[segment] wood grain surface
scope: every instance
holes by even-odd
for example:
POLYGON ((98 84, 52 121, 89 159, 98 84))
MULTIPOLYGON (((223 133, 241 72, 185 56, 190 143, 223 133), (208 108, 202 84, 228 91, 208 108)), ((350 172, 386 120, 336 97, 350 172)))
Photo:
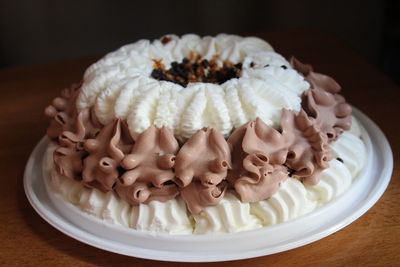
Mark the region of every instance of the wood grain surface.
MULTIPOLYGON (((25 196, 22 183, 24 167, 31 151, 44 134, 48 122, 43 114, 43 110, 63 87, 80 80, 84 70, 97 58, 88 58, 77 60, 0 70, 0 201, 0 266, 22 265, 27 266, 86 266, 90 265, 113 266, 202 266, 203 264, 188 264, 154 261, 124 256, 100 250, 75 240, 59 232, 44 221, 29 204, 25 196)), ((336 233, 321 240, 299 248, 277 254, 245 260, 206 264, 210 266, 378 266, 400 266, 400 183, 399 179, 400 133, 399 126, 400 88, 387 77, 339 41, 326 34, 308 31, 295 31, 271 33, 263 35, 279 52, 286 56, 295 55, 304 62, 312 63, 317 71, 333 76, 343 86, 343 93, 349 102, 360 109, 379 125, 391 143, 395 161, 392 179, 388 188, 377 204, 358 220, 336 233)))

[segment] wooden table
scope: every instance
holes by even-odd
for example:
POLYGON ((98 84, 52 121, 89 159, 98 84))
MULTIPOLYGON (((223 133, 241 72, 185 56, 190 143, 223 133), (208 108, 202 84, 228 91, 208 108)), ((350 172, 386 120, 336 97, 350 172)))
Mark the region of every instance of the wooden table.
MULTIPOLYGON (((303 61, 312 63, 317 71, 331 75, 345 88, 343 93, 352 104, 362 110, 380 126, 391 143, 395 160, 393 175, 389 187, 375 206, 359 219, 342 230, 321 240, 299 248, 273 255, 240 261, 216 263, 208 264, 212 266, 285 266, 289 265, 308 266, 351 266, 355 265, 378 266, 400 266, 400 182, 399 178, 400 136, 399 124, 400 90, 391 80, 340 42, 328 35, 317 32, 282 32, 263 35, 278 51, 286 56, 295 55, 303 61)), ((172 266, 183 265, 178 263, 166 263, 123 256, 98 249, 79 242, 59 232, 44 221, 29 204, 25 196, 22 183, 24 168, 29 155, 35 145, 44 134, 48 122, 43 113, 44 107, 50 103, 51 99, 59 94, 59 90, 73 82, 79 81, 85 68, 96 59, 90 58, 64 62, 13 68, 0 70, 0 168, 1 172, 0 203, 0 266, 29 265, 33 266, 46 265, 95 265, 116 266, 132 264, 143 266, 172 266)))

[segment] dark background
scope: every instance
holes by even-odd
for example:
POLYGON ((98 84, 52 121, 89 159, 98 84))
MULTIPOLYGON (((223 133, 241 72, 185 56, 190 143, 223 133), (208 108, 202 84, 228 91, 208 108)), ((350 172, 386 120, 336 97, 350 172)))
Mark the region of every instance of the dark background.
MULTIPOLYGON (((392 77, 395 81, 400 82, 400 1, 388 0, 346 1, 342 0, 330 1, 294 1, 284 0, 264 1, 260 0, 248 1, 243 0, 161 1, 144 0, 140 1, 108 1, 104 0, 92 1, 10 0, 0 0, 0 68, 102 55, 123 45, 142 38, 153 39, 168 33, 182 34, 187 33, 196 33, 202 35, 213 35, 222 32, 244 35, 259 34, 273 31, 300 30, 316 30, 329 33, 353 48, 357 53, 392 77)), ((274 47, 278 52, 280 47, 274 47)), ((346 64, 345 57, 342 64, 346 64)))

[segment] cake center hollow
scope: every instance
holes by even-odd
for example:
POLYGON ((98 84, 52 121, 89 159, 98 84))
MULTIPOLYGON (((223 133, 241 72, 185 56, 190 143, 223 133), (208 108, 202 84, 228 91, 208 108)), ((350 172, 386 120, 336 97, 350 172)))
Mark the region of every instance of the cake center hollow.
POLYGON ((189 83, 196 82, 222 84, 231 79, 240 77, 242 67, 242 63, 233 63, 226 60, 221 63, 217 63, 217 55, 210 60, 204 59, 200 56, 185 58, 179 63, 175 61, 171 63, 170 69, 166 69, 160 60, 153 60, 154 62, 153 69, 151 73, 151 77, 158 80, 168 81, 179 84, 185 88, 189 83))

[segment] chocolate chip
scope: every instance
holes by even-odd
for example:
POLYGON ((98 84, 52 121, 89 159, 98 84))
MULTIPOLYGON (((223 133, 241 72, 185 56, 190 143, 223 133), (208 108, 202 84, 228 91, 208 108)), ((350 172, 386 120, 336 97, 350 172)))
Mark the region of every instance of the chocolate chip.
POLYGON ((168 78, 165 74, 162 69, 153 69, 152 74, 151 72, 151 77, 155 78, 153 79, 162 80, 168 80, 168 78))
POLYGON ((162 44, 165 45, 171 41, 172 39, 169 37, 166 36, 162 38, 161 41, 162 44))
POLYGON ((255 65, 255 63, 253 62, 252 63, 251 61, 250 66, 252 69, 255 65))
POLYGON ((163 72, 161 69, 153 69, 151 74, 151 78, 152 77, 156 79, 158 79, 163 72))
POLYGON ((339 157, 337 157, 336 160, 341 161, 339 162, 344 163, 343 159, 339 157))
POLYGON ((179 74, 176 70, 172 69, 170 69, 169 72, 170 75, 171 73, 172 77, 177 77, 179 74))
POLYGON ((284 69, 287 69, 287 66, 283 65, 279 66, 284 69))
POLYGON ((234 65, 234 67, 241 70, 242 68, 242 63, 238 63, 234 65))
POLYGON ((201 64, 203 68, 205 68, 209 67, 209 63, 207 59, 203 59, 205 60, 202 60, 201 64))
POLYGON ((187 64, 190 62, 188 58, 184 57, 182 61, 182 64, 186 65, 187 64))

